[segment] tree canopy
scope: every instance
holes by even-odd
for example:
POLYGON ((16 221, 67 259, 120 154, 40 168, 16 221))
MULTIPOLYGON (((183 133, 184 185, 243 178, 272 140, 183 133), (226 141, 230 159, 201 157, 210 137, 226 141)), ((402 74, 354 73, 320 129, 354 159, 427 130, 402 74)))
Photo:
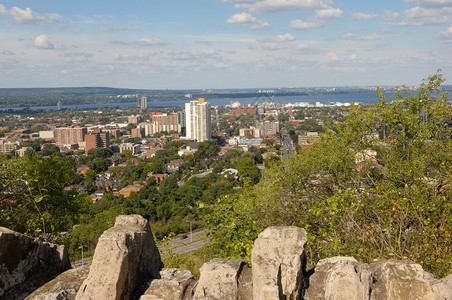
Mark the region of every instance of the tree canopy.
POLYGON ((72 184, 78 180, 78 176, 75 172, 75 161, 70 157, 55 156, 47 159, 42 159, 35 156, 27 157, 21 158, 0 158, 0 224, 11 229, 33 235, 58 231, 65 231, 76 223, 79 215, 86 208, 86 204, 82 198, 76 198, 76 191, 67 191, 63 188, 72 184))
POLYGON ((273 163, 265 170, 261 181, 254 186, 245 186, 240 193, 222 197, 212 207, 213 213, 208 217, 213 235, 213 247, 224 256, 235 257, 248 257, 258 232, 271 225, 296 225, 306 228, 309 238, 307 253, 313 261, 326 257, 338 255, 352 256, 367 262, 377 259, 409 259, 419 263, 427 270, 441 276, 447 275, 452 268, 451 248, 452 232, 451 208, 452 190, 451 107, 446 94, 439 88, 444 79, 437 73, 423 83, 416 92, 402 90, 389 100, 379 91, 380 102, 367 109, 360 106, 350 107, 350 116, 344 124, 325 134, 311 149, 303 149, 297 154, 273 163))

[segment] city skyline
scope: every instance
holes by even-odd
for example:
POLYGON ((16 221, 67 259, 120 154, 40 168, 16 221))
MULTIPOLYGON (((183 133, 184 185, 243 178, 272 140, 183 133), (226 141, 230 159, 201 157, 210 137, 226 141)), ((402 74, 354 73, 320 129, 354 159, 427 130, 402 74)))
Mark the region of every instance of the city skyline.
POLYGON ((89 3, 85 1, 57 3, 53 1, 0 0, 0 88, 95 86, 153 89, 197 89, 338 86, 401 85, 417 85, 423 79, 441 69, 448 85, 452 80, 452 0, 343 1, 321 0, 246 0, 136 1, 129 3, 98 1, 89 3))

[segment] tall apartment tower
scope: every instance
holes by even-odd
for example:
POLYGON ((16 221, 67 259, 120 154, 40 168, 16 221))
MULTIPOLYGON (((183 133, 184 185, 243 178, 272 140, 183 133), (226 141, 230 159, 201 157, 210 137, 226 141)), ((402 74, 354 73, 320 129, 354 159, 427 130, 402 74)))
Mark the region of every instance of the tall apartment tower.
POLYGON ((147 98, 146 96, 142 96, 140 100, 139 108, 140 107, 142 109, 146 109, 148 107, 147 98))
POLYGON ((57 145, 72 144, 77 144, 84 141, 85 140, 85 136, 88 132, 86 127, 82 128, 78 127, 77 128, 67 127, 63 127, 61 128, 56 128, 55 131, 55 137, 56 143, 57 145))
POLYGON ((186 124, 186 135, 188 139, 193 139, 199 142, 211 139, 211 107, 210 103, 206 102, 204 98, 199 98, 198 100, 194 100, 189 102, 185 104, 186 124))
POLYGON ((109 148, 110 146, 109 132, 104 132, 100 129, 96 129, 91 132, 92 133, 86 135, 85 138, 85 150, 87 155, 90 149, 97 148, 109 148))

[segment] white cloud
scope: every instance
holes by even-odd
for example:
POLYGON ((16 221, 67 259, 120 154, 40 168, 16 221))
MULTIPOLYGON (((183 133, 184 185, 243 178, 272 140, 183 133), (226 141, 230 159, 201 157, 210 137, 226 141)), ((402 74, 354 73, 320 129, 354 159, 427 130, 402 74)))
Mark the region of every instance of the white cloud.
POLYGON ((427 7, 435 7, 448 6, 452 6, 452 0, 405 0, 405 2, 412 2, 418 4, 416 5, 421 5, 427 7))
POLYGON ((277 50, 286 49, 288 48, 284 44, 288 42, 292 42, 296 40, 296 38, 292 35, 288 33, 284 34, 278 35, 267 39, 259 40, 256 40, 262 44, 263 49, 268 50, 277 50))
POLYGON ((325 19, 332 19, 342 17, 343 13, 342 9, 329 7, 330 8, 316 10, 315 17, 316 18, 324 20, 325 19))
POLYGON ((14 53, 12 51, 8 50, 4 50, 0 49, 0 55, 14 55, 14 53))
POLYGON ((250 14, 246 12, 242 12, 242 13, 235 14, 229 18, 226 22, 230 24, 238 24, 250 27, 252 29, 262 29, 269 28, 270 24, 264 21, 259 20, 250 14))
POLYGON ((285 34, 279 35, 278 35, 272 38, 271 40, 275 42, 283 42, 294 41, 295 39, 296 38, 292 35, 288 33, 285 34))
POLYGON ((388 10, 385 10, 382 15, 382 19, 387 22, 392 21, 398 18, 400 14, 397 12, 392 11, 388 10))
POLYGON ((59 56, 64 57, 74 58, 75 57, 89 58, 92 57, 92 54, 88 53, 78 52, 70 52, 59 55, 59 56))
POLYGON ((330 0, 223 0, 223 2, 234 3, 235 7, 250 10, 248 11, 259 13, 271 13, 285 11, 304 10, 326 8, 333 2, 330 0))
POLYGON ((123 55, 120 54, 116 55, 116 60, 119 61, 141 61, 139 62, 145 61, 149 61, 149 55, 140 54, 136 55, 127 55, 129 54, 123 55))
POLYGON ((370 20, 375 18, 378 17, 378 14, 369 14, 361 12, 356 12, 358 13, 352 13, 352 18, 356 20, 370 20))
POLYGON ((165 44, 166 43, 162 40, 158 38, 152 39, 145 37, 139 39, 134 43, 140 46, 152 46, 165 44))
POLYGON ((359 40, 363 41, 380 40, 381 38, 381 36, 376 33, 371 34, 366 36, 355 36, 351 33, 350 32, 345 35, 341 37, 341 39, 346 40, 359 40))
POLYGON ((302 20, 297 19, 291 21, 291 26, 293 29, 302 30, 315 28, 322 27, 325 23, 325 22, 318 20, 311 19, 306 21, 302 21, 302 20))
POLYGON ((398 24, 403 26, 408 25, 417 26, 433 24, 441 24, 452 23, 452 7, 436 8, 425 8, 418 6, 416 6, 404 12, 404 19, 398 24))
POLYGON ((338 61, 339 59, 336 53, 332 51, 330 52, 325 56, 323 61, 326 62, 331 62, 338 61))
POLYGON ((104 32, 108 32, 125 31, 135 31, 140 29, 140 27, 135 25, 133 26, 103 26, 99 29, 104 32))
POLYGON ((266 50, 278 50, 287 49, 287 47, 279 43, 266 42, 262 44, 262 47, 266 50))
POLYGON ((46 49, 48 50, 55 49, 54 45, 50 42, 50 38, 46 35, 40 35, 36 37, 34 41, 34 46, 40 49, 46 49))
POLYGON ((48 14, 45 16, 40 15, 29 8, 26 8, 25 10, 15 6, 8 10, 4 5, 0 4, 0 14, 8 15, 14 19, 17 23, 22 24, 33 24, 56 23, 67 23, 68 21, 62 18, 56 14, 48 14))
POLYGON ((333 19, 342 17, 343 13, 342 9, 329 7, 325 9, 319 9, 315 11, 315 16, 312 18, 305 21, 297 19, 291 21, 291 26, 293 29, 302 30, 314 28, 323 27, 328 19, 333 19))
POLYGON ((443 40, 447 42, 452 42, 452 26, 451 26, 445 30, 438 33, 437 38, 443 40))

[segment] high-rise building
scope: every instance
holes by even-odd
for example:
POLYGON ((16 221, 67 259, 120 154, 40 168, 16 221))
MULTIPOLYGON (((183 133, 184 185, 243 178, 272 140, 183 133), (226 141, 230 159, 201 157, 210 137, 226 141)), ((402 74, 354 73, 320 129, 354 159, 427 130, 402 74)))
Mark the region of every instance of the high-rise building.
POLYGON ((255 128, 260 130, 260 136, 255 136, 264 138, 268 137, 273 136, 279 133, 279 122, 273 122, 266 121, 262 122, 257 122, 256 126, 257 127, 255 128))
POLYGON ((91 132, 92 133, 86 135, 85 138, 85 150, 87 154, 90 149, 97 148, 109 148, 110 146, 109 132, 104 132, 100 129, 96 129, 91 132))
POLYGON ((188 139, 192 139, 200 142, 211 139, 211 108, 210 103, 206 102, 204 98, 199 98, 198 100, 194 100, 189 102, 185 104, 186 124, 186 135, 188 139))
POLYGON ((129 116, 128 119, 128 123, 134 124, 138 124, 142 122, 143 122, 143 117, 139 115, 132 115, 134 116, 129 116))
POLYGON ((139 103, 139 107, 142 109, 146 109, 148 107, 147 98, 146 96, 142 96, 139 103))
POLYGON ((167 115, 168 114, 165 114, 161 115, 156 115, 152 117, 154 124, 156 133, 157 132, 165 131, 170 132, 180 132, 181 130, 181 126, 179 122, 179 119, 177 114, 167 115))
POLYGON ((57 110, 61 110, 62 108, 62 103, 63 102, 59 101, 57 103, 57 110))
POLYGON ((85 136, 87 133, 87 128, 85 127, 83 128, 79 127, 75 128, 71 127, 64 127, 60 128, 56 128, 55 131, 55 140, 57 145, 76 144, 80 143, 85 141, 85 136))

